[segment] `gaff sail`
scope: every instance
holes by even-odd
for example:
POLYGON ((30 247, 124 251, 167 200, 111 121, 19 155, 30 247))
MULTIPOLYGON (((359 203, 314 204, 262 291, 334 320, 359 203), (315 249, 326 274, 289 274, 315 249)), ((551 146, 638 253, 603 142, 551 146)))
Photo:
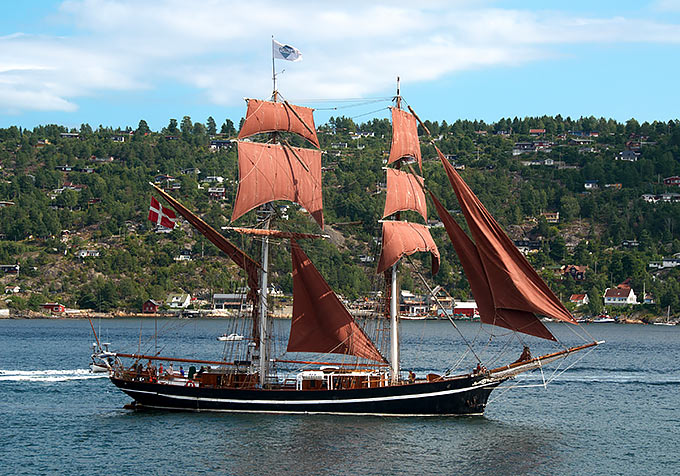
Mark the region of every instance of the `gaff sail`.
POLYGON ((292 132, 306 139, 319 149, 319 143, 315 128, 313 116, 313 109, 279 102, 264 101, 255 99, 247 99, 248 106, 245 119, 238 136, 239 140, 259 133, 274 132, 292 132))
POLYGON ((388 164, 393 163, 403 158, 412 158, 418 162, 419 170, 422 170, 422 160, 418 137, 416 118, 412 114, 397 108, 390 108, 392 111, 392 127, 393 133, 388 164))
POLYGON ((506 309, 495 309, 492 292, 478 251, 474 243, 467 235, 430 190, 430 195, 437 211, 458 256, 468 281, 479 310, 480 318, 483 323, 494 325, 546 339, 555 341, 556 339, 539 319, 533 313, 525 311, 514 311, 506 309))
POLYGON ((572 316, 503 231, 500 226, 438 149, 435 147, 456 195, 476 246, 493 299, 494 308, 512 311, 522 311, 534 313, 576 324, 572 316))
POLYGON ((387 217, 399 211, 412 210, 417 212, 422 216, 424 220, 427 220, 427 210, 425 197, 422 186, 423 178, 413 174, 390 168, 386 169, 387 177, 387 190, 383 218, 387 217))
POLYGON ((345 354, 380 362, 387 362, 372 342, 358 325, 295 240, 291 240, 292 268, 294 298, 293 303, 293 314, 287 352, 307 352, 345 354))
POLYGON ((410 255, 418 251, 425 252, 430 252, 432 256, 432 274, 438 273, 440 262, 440 255, 436 245, 427 227, 423 225, 415 223, 402 221, 384 221, 382 229, 382 248, 377 271, 378 274, 384 272, 396 263, 399 259, 405 255, 410 255))
POLYGON ((244 142, 238 142, 239 183, 237 195, 231 219, 232 222, 257 206, 276 200, 288 200, 299 204, 306 209, 323 229, 324 225, 323 214, 321 172, 321 151, 291 147, 285 147, 281 145, 244 142))

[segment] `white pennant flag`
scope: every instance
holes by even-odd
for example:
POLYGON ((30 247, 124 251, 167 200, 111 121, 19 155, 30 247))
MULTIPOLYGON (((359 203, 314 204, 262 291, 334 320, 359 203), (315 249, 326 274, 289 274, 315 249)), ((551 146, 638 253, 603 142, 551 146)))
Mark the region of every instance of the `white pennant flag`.
POLYGON ((291 61, 298 61, 302 60, 302 53, 296 48, 290 45, 280 43, 272 39, 272 45, 274 58, 286 60, 291 61))

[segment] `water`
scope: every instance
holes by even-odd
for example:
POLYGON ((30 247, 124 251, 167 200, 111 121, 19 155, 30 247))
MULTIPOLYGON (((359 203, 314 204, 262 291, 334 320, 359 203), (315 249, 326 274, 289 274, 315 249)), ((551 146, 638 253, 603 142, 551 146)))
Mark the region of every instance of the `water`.
MULTIPOLYGON (((577 362, 547 386, 495 390, 484 417, 450 418, 404 418, 214 414, 205 413, 131 412, 121 409, 130 399, 104 378, 86 372, 92 335, 87 320, 4 321, 0 322, 0 474, 15 475, 57 474, 110 475, 117 474, 356 475, 417 474, 657 475, 680 474, 677 452, 680 399, 680 327, 593 324, 584 328, 597 338, 608 342, 577 362)), ((403 322, 404 366, 420 372, 443 369, 455 361, 463 344, 446 322, 403 322)), ((215 358, 224 346, 214 338, 227 330, 226 321, 157 321, 163 336, 157 343, 163 354, 215 358)), ((101 322, 103 339, 122 351, 152 350, 153 321, 114 320, 101 322)), ((503 346, 484 347, 485 334, 476 323, 460 324, 468 340, 476 339, 481 353, 491 359, 503 350, 503 346)), ((568 345, 579 343, 566 325, 551 325, 551 330, 568 345)), ((533 373, 512 383, 521 386, 541 384, 541 373, 533 373)), ((533 353, 551 350, 550 344, 531 341, 533 353)), ((278 321, 276 325, 281 333, 289 323, 278 321)))

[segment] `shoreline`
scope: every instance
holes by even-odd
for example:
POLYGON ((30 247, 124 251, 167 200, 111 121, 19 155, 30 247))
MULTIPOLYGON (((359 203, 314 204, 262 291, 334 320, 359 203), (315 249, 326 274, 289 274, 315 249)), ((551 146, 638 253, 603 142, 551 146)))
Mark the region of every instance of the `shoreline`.
MULTIPOLYGON (((61 320, 66 319, 168 319, 176 318, 185 319, 232 319, 246 316, 239 316, 237 312, 218 310, 171 311, 156 313, 127 312, 123 311, 100 312, 73 310, 68 310, 63 313, 45 313, 34 311, 11 311, 7 314, 0 314, 0 320, 10 320, 53 319, 61 320)), ((614 324, 628 324, 649 325, 665 320, 666 316, 649 316, 648 320, 631 317, 620 317, 614 324)), ((352 312, 354 317, 360 317, 376 319, 384 318, 380 313, 352 312)), ((269 317, 273 319, 292 319, 292 314, 281 312, 274 312, 269 317)), ((433 321, 445 321, 448 319, 442 318, 408 319, 404 319, 412 322, 433 321)), ((458 322, 480 322, 478 319, 453 319, 458 322)), ((594 322, 581 322, 580 325, 601 324, 594 322)), ((552 323, 561 321, 548 321, 552 323)))

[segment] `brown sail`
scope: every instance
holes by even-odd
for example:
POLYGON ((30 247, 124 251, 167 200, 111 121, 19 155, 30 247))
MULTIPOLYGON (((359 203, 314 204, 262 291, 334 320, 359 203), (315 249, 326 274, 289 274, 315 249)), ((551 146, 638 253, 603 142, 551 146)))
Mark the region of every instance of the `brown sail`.
POLYGON ((378 275, 391 267, 404 255, 410 255, 418 251, 430 252, 432 256, 432 274, 436 274, 439 269, 440 259, 440 255, 436 245, 427 227, 420 224, 402 221, 384 221, 382 232, 382 248, 377 271, 378 275))
POLYGON ((375 346, 358 325, 301 248, 295 241, 291 239, 292 269, 294 298, 293 303, 293 314, 289 339, 287 348, 287 352, 308 352, 345 354, 381 362, 387 362, 375 346))
POLYGON ((258 271, 261 266, 244 252, 233 244, 217 231, 200 218, 190 211, 170 195, 153 184, 149 184, 154 187, 159 194, 181 215, 211 242, 226 254, 233 262, 246 271, 248 284, 250 291, 248 296, 251 301, 255 302, 259 288, 258 271))
POLYGON ((395 169, 387 168, 387 191, 383 218, 387 217, 399 211, 412 210, 418 212, 427 221, 427 212, 425 196, 422 188, 423 178, 409 173, 400 171, 395 169))
POLYGON ((231 220, 232 222, 257 206, 276 200, 288 200, 299 204, 306 209, 323 229, 323 217, 321 171, 321 152, 317 150, 304 149, 271 144, 238 142, 239 184, 231 220))
POLYGON ((419 169, 422 170, 422 160, 418 137, 417 126, 415 117, 411 114, 398 108, 391 108, 392 112, 392 127, 393 133, 388 164, 395 162, 402 158, 407 157, 415 159, 418 163, 419 169))
POLYGON ((482 262, 492 295, 495 308, 536 313, 567 322, 576 323, 573 317, 540 277, 503 231, 500 226, 438 149, 435 147, 459 202, 482 262))
POLYGON ((319 143, 315 128, 313 116, 313 109, 292 105, 288 103, 265 101, 254 99, 247 99, 248 106, 245 119, 238 136, 239 140, 258 133, 273 132, 290 132, 295 133, 306 139, 319 149, 319 143))
POLYGON ((430 195, 437 211, 458 256, 468 281, 479 310, 481 322, 502 327, 546 339, 555 341, 555 338, 540 320, 531 312, 495 308, 492 294, 481 259, 476 246, 430 190, 430 195))

